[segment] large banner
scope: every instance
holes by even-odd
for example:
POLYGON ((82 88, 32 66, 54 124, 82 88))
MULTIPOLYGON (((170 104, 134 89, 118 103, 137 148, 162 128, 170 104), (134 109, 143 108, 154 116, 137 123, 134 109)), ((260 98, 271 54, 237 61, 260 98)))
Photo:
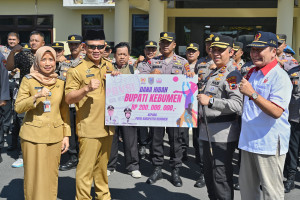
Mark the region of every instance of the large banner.
POLYGON ((132 75, 124 74, 116 76, 107 75, 106 80, 106 114, 105 125, 123 126, 138 126, 175 127, 197 127, 197 117, 198 112, 197 94, 198 90, 197 83, 198 79, 197 75, 192 78, 182 75, 168 75, 136 74, 132 75))

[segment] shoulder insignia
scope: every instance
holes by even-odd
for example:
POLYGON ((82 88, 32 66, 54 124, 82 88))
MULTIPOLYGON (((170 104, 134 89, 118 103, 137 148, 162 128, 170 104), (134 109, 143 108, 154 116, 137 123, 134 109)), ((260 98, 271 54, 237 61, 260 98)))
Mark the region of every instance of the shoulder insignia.
POLYGON ((82 63, 82 60, 79 61, 79 62, 74 65, 70 66, 74 68, 76 67, 82 63))
POLYGON ((176 61, 177 57, 176 59, 176 56, 173 56, 173 60, 176 61))
POLYGON ((234 90, 238 88, 237 85, 237 77, 236 76, 232 76, 226 79, 226 80, 228 83, 231 90, 234 90))
POLYGON ((69 60, 64 61, 67 63, 68 63, 72 62, 69 60))
POLYGON ((31 79, 32 77, 32 76, 28 74, 24 76, 28 79, 31 79))
POLYGON ((146 61, 150 64, 151 64, 151 60, 146 61))
POLYGON ((297 73, 294 73, 290 75, 293 77, 297 76, 297 73))
POLYGON ((188 63, 187 62, 184 66, 187 72, 190 72, 190 67, 188 63))

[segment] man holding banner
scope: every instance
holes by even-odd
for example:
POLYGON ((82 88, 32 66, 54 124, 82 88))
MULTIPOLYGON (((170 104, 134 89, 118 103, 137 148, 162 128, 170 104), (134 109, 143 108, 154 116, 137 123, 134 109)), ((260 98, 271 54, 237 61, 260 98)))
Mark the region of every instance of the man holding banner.
MULTIPOLYGON (((180 142, 180 138, 184 128, 176 127, 167 127, 165 130, 165 127, 151 127, 150 132, 152 140, 150 143, 150 154, 152 163, 155 167, 153 172, 150 176, 147 181, 148 184, 154 184, 158 180, 162 178, 162 166, 164 161, 164 157, 163 138, 166 130, 169 136, 170 152, 170 165, 172 169, 171 177, 171 181, 174 186, 178 187, 182 187, 182 181, 179 175, 179 169, 182 165, 182 143, 180 142)), ((177 55, 173 52, 176 46, 175 37, 175 33, 169 32, 161 32, 160 35, 160 43, 159 43, 162 55, 149 60, 146 64, 137 66, 142 74, 184 74, 190 71, 188 61, 181 57, 177 55)))
POLYGON ((212 58, 217 67, 217 68, 211 71, 204 81, 207 83, 203 93, 198 95, 198 101, 203 106, 199 110, 199 117, 201 117, 199 129, 200 140, 203 140, 203 149, 204 175, 209 197, 211 199, 224 199, 228 200, 233 199, 233 174, 232 159, 234 151, 237 146, 239 136, 240 128, 238 121, 238 115, 241 115, 242 111, 242 95, 238 89, 238 85, 242 78, 241 74, 237 71, 237 67, 230 58, 233 54, 233 39, 228 36, 218 35, 213 38, 213 42, 211 45, 212 58))

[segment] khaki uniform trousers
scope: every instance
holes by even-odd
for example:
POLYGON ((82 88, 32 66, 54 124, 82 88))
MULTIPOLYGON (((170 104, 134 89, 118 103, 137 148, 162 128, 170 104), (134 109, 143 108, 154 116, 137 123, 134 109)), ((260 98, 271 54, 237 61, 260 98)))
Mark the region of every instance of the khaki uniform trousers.
POLYGON ((104 137, 98 138, 79 138, 79 162, 77 166, 76 175, 76 200, 88 200, 92 199, 91 192, 92 183, 94 182, 95 192, 95 200, 110 200, 111 198, 108 185, 107 166, 110 154, 113 135, 104 137))
POLYGON ((277 155, 265 155, 248 152, 242 150, 240 172, 239 177, 240 191, 242 200, 261 200, 260 189, 260 184, 262 187, 264 200, 284 200, 283 172, 284 165, 286 154, 279 155, 279 150, 277 151, 277 155))
POLYGON ((61 151, 61 142, 49 144, 42 144, 34 143, 21 139, 21 145, 23 154, 24 174, 24 192, 25 200, 57 200, 58 178, 58 168, 60 163, 61 151))

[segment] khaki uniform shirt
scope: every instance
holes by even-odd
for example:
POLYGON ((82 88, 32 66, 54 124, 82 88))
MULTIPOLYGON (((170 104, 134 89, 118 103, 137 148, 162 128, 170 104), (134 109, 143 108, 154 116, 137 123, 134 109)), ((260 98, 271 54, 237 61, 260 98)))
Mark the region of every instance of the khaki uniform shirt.
POLYGON ((26 112, 20 132, 20 137, 25 140, 36 143, 56 143, 62 141, 63 137, 71 135, 70 126, 69 107, 65 102, 64 91, 64 87, 65 81, 58 79, 54 85, 50 86, 44 86, 40 84, 37 80, 33 78, 29 75, 26 75, 21 83, 15 105, 15 109, 17 113, 21 113, 26 112), (44 112, 44 107, 43 102, 47 99, 44 97, 38 98, 35 104, 33 100, 33 96, 39 92, 37 91, 43 87, 48 88, 51 92, 51 96, 47 97, 51 104, 51 112, 44 112))
POLYGON ((79 89, 89 84, 91 79, 97 79, 101 81, 99 88, 91 92, 90 92, 77 103, 76 104, 76 115, 77 133, 79 137, 94 138, 98 138, 103 137, 114 134, 114 127, 105 126, 105 87, 106 81, 105 74, 109 71, 113 71, 112 65, 107 59, 102 58, 99 66, 97 66, 90 60, 86 57, 80 64, 75 67, 68 70, 65 90, 66 94, 79 89))
MULTIPOLYGON (((206 78, 207 82, 206 86, 204 90, 204 94, 214 98, 214 102, 212 107, 205 106, 205 109, 208 122, 208 126, 210 137, 212 142, 233 142, 238 140, 240 131, 240 127, 237 118, 242 112, 242 105, 243 99, 242 95, 239 90, 238 85, 241 81, 242 77, 233 61, 231 60, 223 67, 218 69, 212 70, 210 74, 206 78), (226 119, 233 119, 223 122, 217 120, 222 118, 223 121, 226 119)), ((206 129, 202 119, 201 121, 199 130, 200 132, 200 139, 207 141, 206 129)), ((201 105, 199 111, 199 116, 203 119, 203 111, 201 105)))

